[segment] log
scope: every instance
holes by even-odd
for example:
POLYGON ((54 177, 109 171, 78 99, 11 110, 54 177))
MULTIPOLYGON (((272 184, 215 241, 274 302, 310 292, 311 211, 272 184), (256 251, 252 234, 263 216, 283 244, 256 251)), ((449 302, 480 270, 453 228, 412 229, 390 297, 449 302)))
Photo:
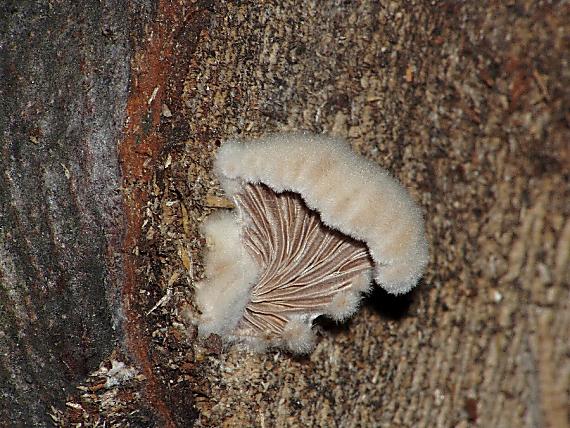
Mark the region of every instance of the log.
POLYGON ((254 2, 171 1, 144 2, 63 0, 44 4, 7 1, 0 6, 0 151, 0 425, 56 426, 114 424, 121 426, 432 426, 568 427, 570 328, 570 104, 568 68, 570 7, 566 3, 523 0, 510 2, 392 2, 384 1, 254 2), (343 326, 319 319, 320 344, 304 359, 275 351, 257 355, 222 345, 219 337, 196 338, 193 286, 203 275, 201 221, 212 211, 230 208, 210 168, 219 143, 233 136, 254 137, 287 129, 344 136, 357 151, 387 169, 407 187, 424 210, 432 257, 421 284, 409 295, 396 297, 377 291, 369 295, 357 316, 343 326))

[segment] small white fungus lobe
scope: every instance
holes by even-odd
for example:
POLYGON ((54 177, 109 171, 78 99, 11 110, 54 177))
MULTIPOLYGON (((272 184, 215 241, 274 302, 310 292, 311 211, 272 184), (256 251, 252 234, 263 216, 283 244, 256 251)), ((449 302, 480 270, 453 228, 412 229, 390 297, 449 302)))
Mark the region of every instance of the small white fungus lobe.
POLYGON ((316 344, 311 322, 318 316, 323 314, 339 321, 347 320, 357 310, 362 294, 369 290, 371 277, 389 293, 403 294, 416 285, 428 261, 428 246, 425 236, 421 211, 401 185, 377 164, 355 154, 345 141, 324 136, 296 133, 275 135, 249 142, 228 141, 220 148, 215 164, 215 170, 228 196, 234 199, 237 209, 231 213, 216 214, 207 220, 203 230, 209 241, 209 250, 205 259, 206 279, 197 289, 197 302, 203 313, 199 328, 201 334, 217 333, 229 341, 240 342, 258 350, 270 346, 282 347, 297 353, 309 353, 316 344))
POLYGON ((206 253, 205 264, 205 274, 207 278, 215 278, 215 287, 207 281, 198 283, 196 296, 198 304, 202 312, 200 327, 200 333, 204 335, 214 333, 226 336, 233 331, 242 315, 243 309, 250 298, 250 289, 258 274, 258 268, 247 253, 241 242, 240 231, 234 213, 218 212, 209 217, 202 226, 202 230, 208 241, 207 245, 212 249, 206 253))

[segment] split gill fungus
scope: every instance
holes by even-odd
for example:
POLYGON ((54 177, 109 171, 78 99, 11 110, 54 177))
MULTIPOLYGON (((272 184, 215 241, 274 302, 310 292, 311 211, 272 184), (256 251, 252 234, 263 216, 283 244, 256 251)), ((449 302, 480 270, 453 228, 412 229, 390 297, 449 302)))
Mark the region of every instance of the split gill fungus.
POLYGON ((222 145, 215 162, 215 171, 226 193, 235 202, 236 210, 215 212, 204 222, 203 231, 207 238, 208 248, 205 258, 205 279, 196 285, 196 301, 202 313, 199 323, 200 335, 218 334, 227 342, 241 344, 258 352, 272 346, 300 354, 311 352, 317 342, 312 326, 314 320, 323 314, 339 322, 351 317, 357 309, 363 294, 370 290, 372 279, 392 295, 406 293, 416 285, 428 261, 428 248, 420 209, 401 185, 377 164, 355 154, 347 143, 342 140, 321 135, 295 134, 279 134, 248 142, 229 140, 222 145))

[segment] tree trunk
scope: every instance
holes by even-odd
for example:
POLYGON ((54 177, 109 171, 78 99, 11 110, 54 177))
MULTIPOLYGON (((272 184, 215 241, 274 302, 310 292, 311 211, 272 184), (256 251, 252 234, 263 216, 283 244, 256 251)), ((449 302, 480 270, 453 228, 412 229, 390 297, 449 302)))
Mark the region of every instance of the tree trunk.
POLYGON ((0 6, 0 174, 0 425, 67 426, 75 423, 129 426, 421 426, 568 427, 570 329, 570 135, 569 6, 563 2, 524 1, 496 2, 281 1, 277 2, 145 1, 5 2, 0 6), (424 209, 432 257, 422 283, 409 295, 396 298, 377 291, 367 298, 360 313, 344 326, 319 321, 320 343, 311 355, 302 359, 278 352, 253 354, 222 346, 218 338, 196 339, 193 284, 203 276, 201 222, 207 214, 226 205, 210 167, 219 142, 232 136, 252 137, 283 130, 306 130, 344 136, 358 152, 384 166, 406 186, 424 209))

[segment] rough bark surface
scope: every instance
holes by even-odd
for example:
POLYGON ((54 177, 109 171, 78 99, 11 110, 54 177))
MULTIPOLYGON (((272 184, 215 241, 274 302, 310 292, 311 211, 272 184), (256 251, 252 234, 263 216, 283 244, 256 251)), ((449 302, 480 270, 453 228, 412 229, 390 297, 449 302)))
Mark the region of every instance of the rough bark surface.
POLYGON ((1 97, 0 218, 0 422, 45 425, 49 417, 57 425, 111 423, 127 426, 288 426, 568 427, 570 394, 570 91, 570 6, 565 2, 530 1, 492 2, 284 1, 274 2, 157 2, 154 8, 133 10, 118 1, 75 6, 75 2, 4 2, 0 8, 1 97), (202 276, 201 255, 204 244, 198 225, 211 210, 228 208, 210 169, 217 145, 226 137, 301 129, 345 136, 357 151, 387 168, 406 185, 425 210, 432 255, 428 271, 416 291, 399 299, 375 291, 359 314, 345 326, 320 322, 322 337, 313 355, 301 359, 277 352, 254 354, 222 347, 218 337, 196 340, 191 285, 202 276), (121 331, 113 333, 113 318, 121 331))
POLYGON ((47 424, 50 403, 63 400, 74 384, 93 370, 114 346, 115 330, 120 314, 117 283, 113 279, 116 255, 107 254, 108 244, 120 241, 121 204, 120 183, 116 144, 122 131, 129 78, 128 13, 122 2, 64 2, 4 1, 0 6, 0 349, 0 424, 39 426, 47 424))

